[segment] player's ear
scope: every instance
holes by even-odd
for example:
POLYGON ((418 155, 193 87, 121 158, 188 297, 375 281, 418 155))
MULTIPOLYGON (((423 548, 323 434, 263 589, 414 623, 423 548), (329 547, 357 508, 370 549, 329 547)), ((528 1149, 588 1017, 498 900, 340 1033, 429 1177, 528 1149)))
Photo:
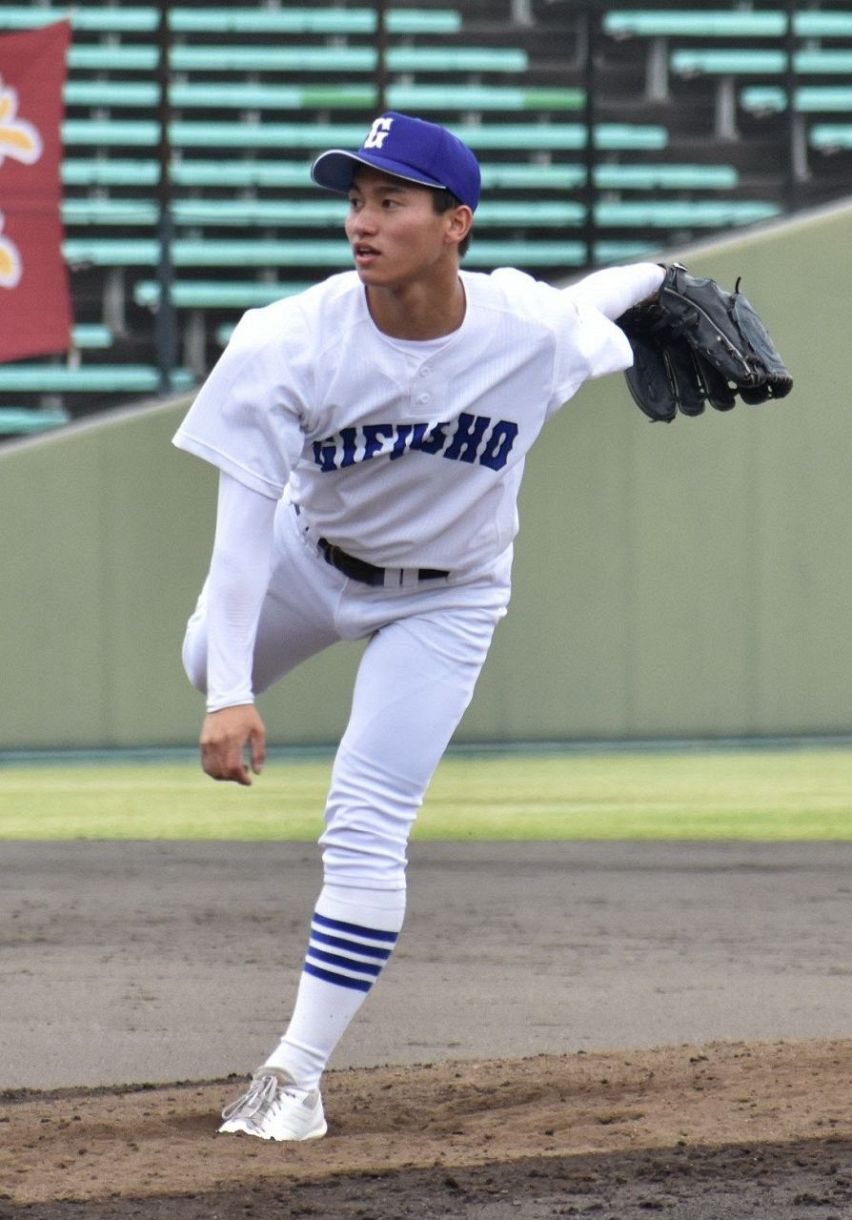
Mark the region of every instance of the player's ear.
POLYGON ((446 222, 446 231, 447 239, 451 244, 458 245, 466 238, 470 231, 473 223, 473 212, 468 206, 463 204, 449 210, 444 214, 446 222))

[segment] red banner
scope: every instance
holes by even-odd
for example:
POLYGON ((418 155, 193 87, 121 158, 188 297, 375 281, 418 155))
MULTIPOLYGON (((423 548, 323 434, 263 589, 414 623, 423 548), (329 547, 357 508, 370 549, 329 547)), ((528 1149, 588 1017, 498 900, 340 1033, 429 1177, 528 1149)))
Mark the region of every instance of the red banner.
POLYGON ((44 28, 0 37, 0 362, 69 350, 72 315, 67 270, 62 257, 61 192, 61 126, 64 114, 63 92, 66 73, 66 55, 70 37, 70 22, 63 21, 44 28))

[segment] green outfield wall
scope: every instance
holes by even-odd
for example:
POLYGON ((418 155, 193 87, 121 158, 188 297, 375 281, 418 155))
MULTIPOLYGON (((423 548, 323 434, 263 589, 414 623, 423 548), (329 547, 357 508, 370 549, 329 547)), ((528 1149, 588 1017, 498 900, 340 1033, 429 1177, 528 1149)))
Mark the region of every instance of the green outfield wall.
MULTIPOLYGON (((522 497, 514 598, 458 737, 470 741, 846 733, 852 725, 852 515, 849 293, 852 207, 842 207, 681 254, 693 272, 707 273, 729 286, 742 274, 746 293, 766 320, 797 381, 792 397, 782 402, 652 426, 633 405, 620 374, 589 385, 549 424, 529 459, 522 497)), ((200 462, 170 447, 186 400, 118 413, 0 450, 0 618, 0 748, 102 747, 192 743, 204 709, 179 668, 181 630, 203 579, 212 539, 216 475, 200 462)), ((359 646, 342 645, 305 666, 261 699, 273 742, 303 744, 333 742, 345 721, 359 646)))

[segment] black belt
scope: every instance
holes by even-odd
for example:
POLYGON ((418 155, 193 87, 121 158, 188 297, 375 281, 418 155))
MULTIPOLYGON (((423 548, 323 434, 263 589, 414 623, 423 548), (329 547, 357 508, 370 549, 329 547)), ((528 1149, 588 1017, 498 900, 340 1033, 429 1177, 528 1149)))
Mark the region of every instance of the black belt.
MULTIPOLYGON (((366 562, 350 555, 324 538, 319 538, 318 543, 319 548, 327 562, 348 577, 371 586, 384 587, 386 569, 366 562)), ((444 578, 449 575, 449 571, 427 568, 421 568, 417 570, 418 580, 430 580, 444 578)))

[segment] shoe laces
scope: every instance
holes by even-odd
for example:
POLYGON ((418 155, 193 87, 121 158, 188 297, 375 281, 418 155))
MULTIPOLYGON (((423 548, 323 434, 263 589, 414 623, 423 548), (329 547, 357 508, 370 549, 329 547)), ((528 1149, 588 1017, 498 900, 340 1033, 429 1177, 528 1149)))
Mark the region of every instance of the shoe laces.
POLYGON ((281 1086, 281 1081, 275 1073, 263 1073, 253 1078, 247 1091, 222 1111, 222 1118, 227 1121, 236 1117, 247 1120, 253 1117, 274 1101, 281 1086))

